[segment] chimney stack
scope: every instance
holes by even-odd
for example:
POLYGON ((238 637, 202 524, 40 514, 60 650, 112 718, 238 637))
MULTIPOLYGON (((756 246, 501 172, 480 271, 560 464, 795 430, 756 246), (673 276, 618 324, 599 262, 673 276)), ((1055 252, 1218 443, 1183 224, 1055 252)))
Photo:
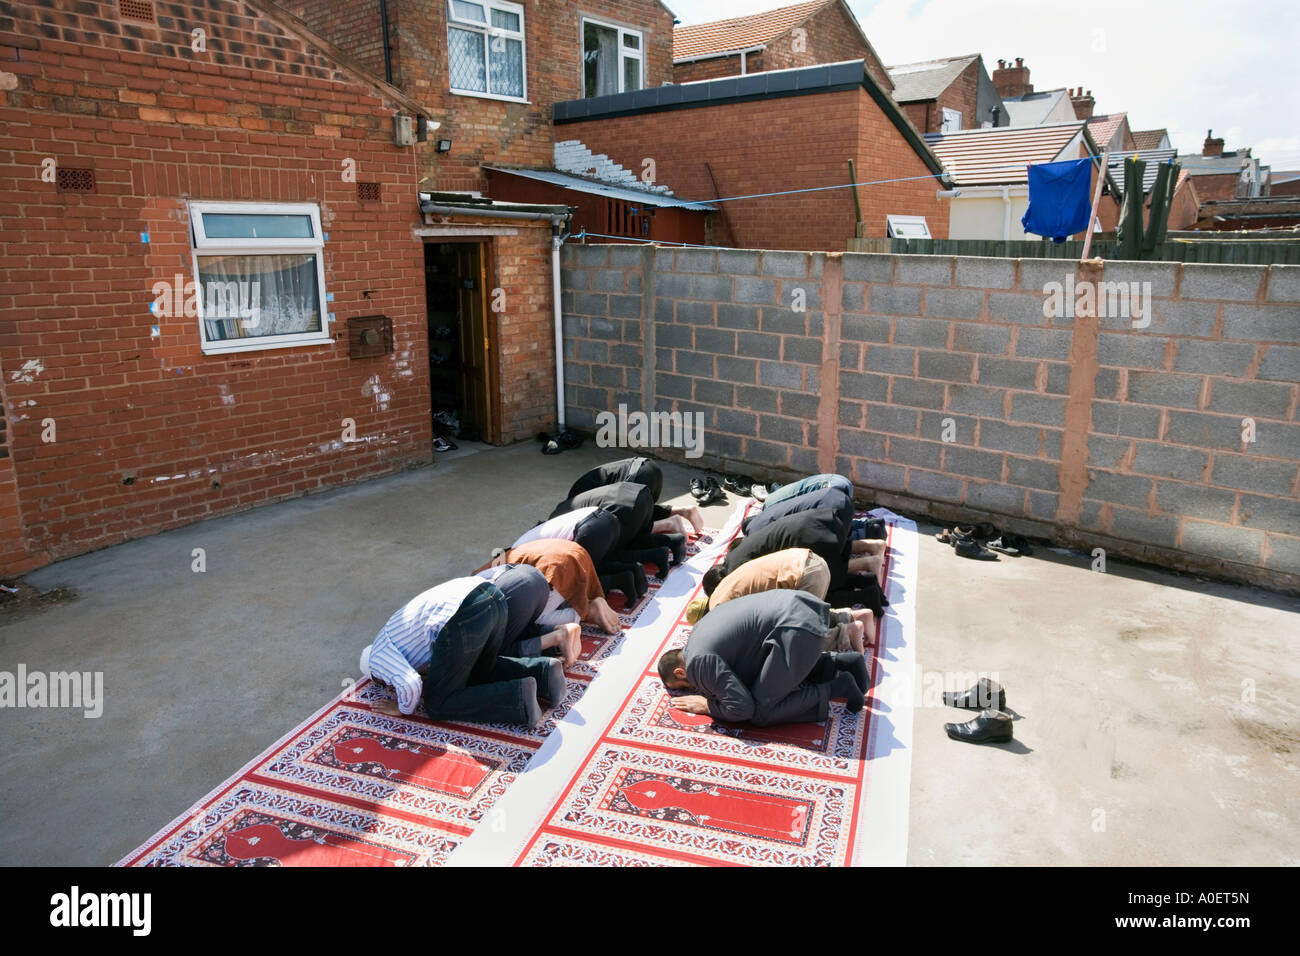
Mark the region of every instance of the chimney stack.
POLYGON ((1070 99, 1077 119, 1086 120, 1092 117, 1094 112, 1095 101, 1090 90, 1085 94, 1082 86, 1075 90, 1070 90, 1070 99))
POLYGON ((1203 145, 1202 155, 1209 157, 1217 157, 1222 156, 1224 144, 1223 138, 1212 138, 1212 129, 1207 131, 1207 136, 1203 145))
POLYGON ((998 60, 998 69, 994 71, 991 78, 998 93, 1003 99, 1018 97, 1033 92, 1033 87, 1029 81, 1030 72, 1028 67, 1024 66, 1024 61, 1022 57, 1016 57, 1014 67, 1008 65, 1008 61, 998 60))

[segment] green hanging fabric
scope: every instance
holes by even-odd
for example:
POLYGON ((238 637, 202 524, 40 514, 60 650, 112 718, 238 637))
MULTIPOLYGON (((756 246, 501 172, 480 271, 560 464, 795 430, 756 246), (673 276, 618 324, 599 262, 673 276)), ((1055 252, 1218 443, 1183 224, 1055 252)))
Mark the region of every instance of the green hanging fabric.
POLYGON ((1143 179, 1146 163, 1133 157, 1125 159, 1124 170, 1124 194, 1117 231, 1117 258, 1125 260, 1136 260, 1141 258, 1143 235, 1143 179))
POLYGON ((1165 241, 1170 210, 1173 196, 1181 169, 1178 164, 1162 163, 1159 168, 1156 181, 1153 188, 1148 222, 1142 244, 1143 258, 1150 258, 1156 247, 1165 241))

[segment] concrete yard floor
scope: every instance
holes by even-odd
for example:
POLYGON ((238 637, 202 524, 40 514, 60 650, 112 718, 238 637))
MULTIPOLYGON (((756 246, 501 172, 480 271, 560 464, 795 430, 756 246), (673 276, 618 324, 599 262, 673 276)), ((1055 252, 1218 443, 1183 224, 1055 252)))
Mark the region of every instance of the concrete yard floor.
MULTIPOLYGON (((0 671, 103 671, 105 704, 99 720, 73 710, 4 709, 0 737, 0 864, 109 864, 119 859, 335 695, 357 672, 357 653, 402 602, 440 580, 469 572, 548 512, 579 472, 618 455, 588 444, 579 450, 544 458, 532 442, 498 450, 466 448, 425 468, 192 526, 58 563, 26 577, 37 588, 70 587, 77 597, 58 606, 0 614, 0 671), (195 548, 204 549, 205 572, 192 571, 195 548)), ((1297 602, 1262 590, 1204 582, 1111 561, 1106 574, 1090 570, 1091 557, 1048 552, 986 564, 958 558, 922 523, 909 861, 916 864, 1295 864, 1300 860, 1300 735, 1297 731, 1297 602), (1014 744, 980 747, 948 740, 941 725, 974 715, 943 707, 936 696, 977 673, 995 674, 1008 688, 1008 707, 1020 716, 1014 744)), ((665 462, 665 496, 685 496, 691 471, 665 462)), ((706 508, 709 525, 720 526, 731 506, 706 508)))

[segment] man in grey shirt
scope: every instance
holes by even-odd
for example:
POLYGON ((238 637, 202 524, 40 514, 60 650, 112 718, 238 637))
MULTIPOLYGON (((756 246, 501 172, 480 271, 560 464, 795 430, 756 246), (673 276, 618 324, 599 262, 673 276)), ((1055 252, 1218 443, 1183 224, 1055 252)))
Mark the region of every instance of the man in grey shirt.
POLYGON ((842 696, 850 713, 862 710, 868 675, 863 655, 855 652, 834 654, 826 652, 827 639, 833 627, 852 624, 851 612, 833 612, 829 605, 804 591, 775 590, 738 597, 711 611, 694 627, 684 649, 667 651, 659 660, 658 671, 667 690, 689 690, 695 693, 673 699, 673 707, 724 721, 748 721, 757 726, 820 721, 827 719, 830 699, 842 696), (841 614, 849 614, 849 621, 838 621, 841 614))

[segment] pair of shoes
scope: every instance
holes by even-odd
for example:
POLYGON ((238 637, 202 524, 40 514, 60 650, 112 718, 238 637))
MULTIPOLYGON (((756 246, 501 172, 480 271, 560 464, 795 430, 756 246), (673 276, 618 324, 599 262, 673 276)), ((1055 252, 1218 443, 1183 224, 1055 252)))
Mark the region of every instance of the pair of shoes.
POLYGON ((974 686, 965 691, 943 693, 943 701, 948 706, 981 711, 978 717, 964 723, 945 723, 945 731, 951 739, 974 743, 993 743, 1010 741, 1013 737, 1013 716, 1004 712, 1006 701, 1005 690, 996 682, 988 678, 981 678, 974 686))
POLYGON ((691 479, 691 494, 700 506, 705 506, 716 503, 726 502, 726 495, 716 478, 708 476, 704 478, 691 479))
POLYGON ((1004 532, 998 537, 987 542, 986 546, 990 549, 1015 557, 1032 553, 1032 549, 1026 538, 1020 535, 1008 532, 1004 532))
POLYGON ((936 536, 938 541, 951 545, 959 556, 975 560, 992 561, 999 560, 997 556, 973 536, 974 528, 970 526, 957 526, 944 530, 936 536))
POLYGON ((448 439, 441 437, 435 437, 433 444, 435 452, 444 452, 458 449, 458 445, 454 442, 448 439))
POLYGON ((954 536, 953 543, 954 550, 957 555, 974 560, 991 561, 999 560, 998 556, 973 538, 954 536))

